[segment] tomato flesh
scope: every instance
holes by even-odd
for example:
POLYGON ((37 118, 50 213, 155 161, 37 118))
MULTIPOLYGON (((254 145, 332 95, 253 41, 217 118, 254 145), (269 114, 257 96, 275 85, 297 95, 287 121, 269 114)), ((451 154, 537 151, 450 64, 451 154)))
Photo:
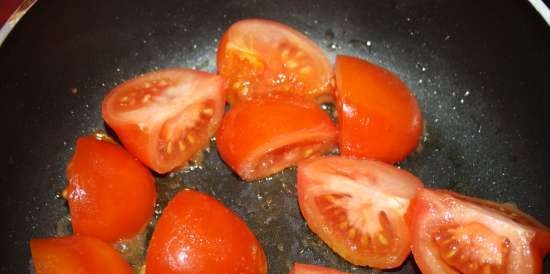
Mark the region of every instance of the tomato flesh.
POLYGON ((308 99, 292 96, 268 96, 254 98, 254 100, 241 103, 235 106, 226 114, 216 136, 218 151, 223 160, 244 180, 250 181, 266 177, 287 167, 293 165, 300 160, 315 157, 326 152, 335 146, 337 131, 327 114, 322 111, 316 103, 308 99))
POLYGON ((447 264, 463 273, 506 273, 505 268, 510 249, 510 243, 507 238, 494 234, 490 229, 483 225, 478 223, 469 223, 461 226, 456 225, 447 227, 440 228, 434 235, 434 240, 441 254, 441 257, 447 264))
POLYGON ((214 273, 241 274, 263 274, 267 273, 266 257, 260 244, 248 226, 234 213, 212 197, 192 190, 184 190, 177 194, 168 204, 157 223, 148 248, 146 262, 146 274, 214 273))
POLYGON ((295 263, 290 273, 291 274, 345 274, 347 273, 343 272, 330 268, 316 265, 311 265, 305 264, 295 263))
POLYGON ((108 125, 116 132, 121 141, 128 150, 149 167, 159 173, 165 173, 183 167, 192 157, 209 144, 209 140, 216 131, 224 111, 225 99, 225 81, 219 76, 213 74, 187 69, 167 69, 145 74, 129 80, 114 88, 104 99, 102 109, 103 117, 108 125))
POLYGON ((394 163, 403 159, 417 147, 423 130, 423 120, 421 111, 414 95, 398 77, 385 69, 361 59, 340 55, 336 59, 336 98, 340 133, 339 138, 340 151, 342 155, 363 158, 377 159, 389 163, 394 163))
POLYGON ((543 252, 539 248, 536 235, 548 233, 548 229, 539 225, 518 210, 513 214, 514 218, 510 218, 510 210, 493 202, 468 197, 448 191, 430 190, 424 189, 419 192, 414 200, 411 209, 411 215, 412 251, 416 262, 423 273, 428 274, 462 273, 466 274, 505 273, 540 273, 543 252))
POLYGON ((257 19, 246 19, 233 24, 222 37, 217 54, 217 62, 218 72, 229 80, 228 95, 228 101, 232 104, 262 93, 281 92, 289 92, 321 101, 330 101, 333 87, 331 65, 321 49, 307 37, 295 30, 285 25, 272 21, 257 19))
POLYGON ((298 164, 297 186, 300 209, 310 229, 338 254, 348 261, 357 265, 368 266, 385 269, 397 267, 404 261, 409 253, 410 238, 405 218, 410 202, 418 189, 422 188, 422 183, 410 173, 379 161, 350 159, 342 157, 332 156, 303 161, 298 164))
POLYGON ((74 155, 68 165, 67 170, 67 176, 69 183, 64 193, 69 205, 73 230, 76 235, 92 236, 108 242, 112 242, 122 239, 130 238, 142 231, 153 215, 156 198, 155 182, 148 169, 120 146, 111 142, 99 140, 91 136, 78 138, 74 155))
POLYGON ((117 251, 107 244, 95 238, 79 236, 68 236, 70 237, 50 238, 34 238, 30 240, 30 245, 33 263, 36 274, 94 274, 98 273, 113 274, 132 274, 133 272, 128 264, 117 251))

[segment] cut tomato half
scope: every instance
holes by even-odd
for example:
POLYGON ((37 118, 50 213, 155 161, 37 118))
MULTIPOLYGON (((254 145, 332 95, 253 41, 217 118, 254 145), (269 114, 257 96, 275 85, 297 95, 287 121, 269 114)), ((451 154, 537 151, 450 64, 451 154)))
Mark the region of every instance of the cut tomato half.
POLYGON ((149 73, 127 81, 116 87, 105 97, 102 107, 103 118, 106 122, 116 133, 126 148, 148 166, 159 173, 165 173, 184 166, 194 155, 209 144, 209 140, 215 132, 223 115, 225 102, 224 80, 219 76, 213 74, 187 69, 167 69, 149 73))
POLYGON ((110 274, 134 274, 130 266, 117 251, 107 244, 95 238, 80 236, 68 236, 70 237, 50 238, 34 238, 30 240, 30 247, 32 256, 32 260, 36 274, 95 274, 99 273, 110 274))
POLYGON ((295 263, 290 273, 291 274, 347 274, 347 273, 339 271, 335 269, 330 268, 316 265, 312 265, 306 264, 295 263))
POLYGON ((464 196, 450 191, 434 190, 425 190, 420 191, 414 200, 411 212, 412 251, 416 262, 423 273, 427 274, 492 273, 501 274, 510 273, 537 274, 541 272, 542 257, 547 251, 539 244, 547 242, 550 238, 550 230, 519 210, 492 202, 464 196))
POLYGON ((247 101, 233 107, 224 117, 216 138, 218 150, 222 158, 242 179, 249 181, 266 177, 294 164, 300 160, 320 155, 335 147, 337 131, 329 117, 316 103, 309 99, 286 95, 264 96, 256 98, 252 101, 247 101))
POLYGON ((249 19, 239 21, 231 26, 222 37, 217 53, 217 67, 219 74, 229 79, 228 100, 232 104, 249 98, 254 95, 275 92, 287 92, 316 99, 320 101, 332 101, 331 95, 334 85, 332 81, 332 67, 324 53, 317 45, 304 35, 288 26, 272 21, 257 19, 249 19))
POLYGON ((348 56, 339 55, 336 59, 336 91, 338 116, 340 133, 339 138, 340 151, 342 155, 363 158, 377 159, 389 163, 394 163, 403 159, 418 147, 423 128, 423 117, 417 101, 413 94, 408 88, 396 75, 381 67, 360 59, 348 56))
POLYGON ((266 257, 260 244, 245 222, 229 209, 211 196, 193 190, 185 190, 178 193, 168 204, 157 223, 148 247, 146 262, 146 274, 185 274, 206 273, 245 274, 267 274, 266 257))
POLYGON ((298 164, 297 189, 300 209, 310 229, 315 233, 331 248, 338 254, 351 263, 363 266, 367 265, 376 268, 383 269, 394 268, 402 264, 410 252, 410 236, 406 222, 406 214, 411 200, 417 191, 423 187, 422 182, 410 173, 379 161, 348 159, 343 157, 331 156, 303 161, 298 164))
POLYGON ((155 182, 149 170, 119 145, 106 141, 98 140, 92 136, 78 138, 75 152, 67 168, 67 177, 69 182, 64 194, 69 206, 73 230, 76 235, 90 236, 95 237, 107 242, 114 242, 118 240, 131 238, 143 230, 152 217, 156 200, 155 182))

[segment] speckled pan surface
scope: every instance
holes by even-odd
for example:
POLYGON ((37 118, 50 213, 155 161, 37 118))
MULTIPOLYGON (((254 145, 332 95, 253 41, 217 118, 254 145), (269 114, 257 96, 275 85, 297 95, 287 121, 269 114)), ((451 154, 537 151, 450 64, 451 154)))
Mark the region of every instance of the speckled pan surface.
MULTIPOLYGON (((194 67, 210 71, 215 69, 215 50, 220 36, 230 24, 242 18, 257 17, 273 19, 288 24, 305 33, 319 43, 333 59, 336 53, 352 54, 385 66, 399 75, 417 95, 427 121, 427 132, 422 151, 410 157, 401 165, 416 174, 429 186, 448 188, 469 195, 513 203, 550 226, 550 100, 550 29, 525 0, 492 1, 414 0, 402 1, 233 1, 83 1, 49 0, 38 2, 22 20, 0 49, 0 111, 3 121, 0 163, 1 252, 0 273, 29 273, 28 239, 34 236, 50 236, 56 234, 56 223, 68 212, 64 202, 54 197, 66 184, 64 170, 78 136, 105 129, 100 114, 100 103, 107 91, 128 77, 159 68, 177 66, 194 67)), ((355 273, 375 273, 371 269, 353 267, 333 253, 307 229, 298 209, 295 192, 295 170, 290 169, 261 182, 250 184, 240 182, 212 149, 202 167, 159 180, 159 189, 171 189, 161 195, 165 201, 180 187, 194 187, 215 196, 245 219, 262 243, 268 256, 270 273, 286 273, 294 261, 326 265, 355 273)), ((403 267, 388 273, 419 273, 410 258, 403 267)), ((545 273, 550 273, 550 260, 546 259, 545 273)))

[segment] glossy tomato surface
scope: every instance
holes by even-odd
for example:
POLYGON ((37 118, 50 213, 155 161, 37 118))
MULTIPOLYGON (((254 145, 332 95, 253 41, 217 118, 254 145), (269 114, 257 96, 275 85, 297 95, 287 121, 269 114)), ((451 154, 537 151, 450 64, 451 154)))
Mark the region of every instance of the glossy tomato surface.
POLYGON ((239 21, 231 26, 222 37, 217 53, 217 66, 218 72, 229 80, 228 101, 232 104, 249 98, 260 93, 281 92, 289 92, 323 101, 330 101, 333 87, 332 76, 332 67, 324 53, 316 44, 303 34, 287 26, 277 22, 259 19, 248 19, 239 21))
POLYGON ((152 217, 156 198, 155 182, 148 169, 120 146, 111 142, 99 140, 92 136, 78 138, 75 152, 67 168, 67 176, 69 183, 65 190, 64 195, 68 202, 73 230, 76 235, 92 236, 108 242, 113 242, 120 239, 131 238, 142 230, 152 217))
POLYGON ((420 191, 413 202, 411 219, 412 249, 415 260, 424 274, 493 273, 520 273, 524 274, 541 273, 542 256, 548 251, 541 246, 550 239, 550 230, 517 209, 491 202, 464 196, 448 191, 424 189, 420 191))
POLYGON ((148 248, 146 262, 146 273, 151 274, 216 273, 235 274, 267 274, 266 258, 262 247, 246 223, 241 220, 239 216, 212 197, 192 190, 185 190, 180 192, 172 199, 164 210, 155 228, 148 248))
POLYGON ((367 265, 376 268, 383 269, 394 268, 401 265, 410 252, 410 236, 406 221, 406 215, 411 200, 417 191, 423 187, 422 182, 413 175, 408 172, 379 161, 350 159, 338 156, 331 156, 303 161, 298 164, 297 189, 300 209, 310 229, 315 233, 331 248, 338 254, 351 263, 363 266, 367 265))
POLYGON ((102 109, 103 118, 106 122, 115 132, 127 149, 149 167, 159 173, 165 173, 184 166, 195 154, 208 145, 210 139, 217 128, 224 111, 225 100, 224 81, 220 76, 204 72, 188 69, 165 69, 148 73, 129 80, 114 88, 103 100, 102 109))
POLYGON ((342 155, 375 159, 390 163, 394 163, 403 159, 415 149, 419 143, 423 128, 423 117, 417 101, 413 94, 405 84, 395 75, 389 71, 379 66, 358 58, 340 55, 336 59, 336 90, 338 117, 340 133, 339 138, 340 151, 342 155))
POLYGON ((291 274, 347 274, 344 272, 338 271, 338 270, 326 267, 315 265, 303 264, 299 263, 295 263, 290 273, 291 274))
POLYGON ((107 244, 95 238, 80 236, 68 236, 70 237, 50 238, 34 238, 30 240, 30 247, 32 256, 32 260, 36 274, 96 274, 100 273, 109 274, 131 274, 133 273, 129 265, 121 256, 117 251, 107 244))
POLYGON ((294 96, 279 95, 258 97, 235 106, 224 117, 216 136, 218 151, 225 162, 243 179, 249 181, 266 177, 296 163, 299 160, 320 155, 335 147, 337 131, 329 117, 316 103, 311 100, 294 96))

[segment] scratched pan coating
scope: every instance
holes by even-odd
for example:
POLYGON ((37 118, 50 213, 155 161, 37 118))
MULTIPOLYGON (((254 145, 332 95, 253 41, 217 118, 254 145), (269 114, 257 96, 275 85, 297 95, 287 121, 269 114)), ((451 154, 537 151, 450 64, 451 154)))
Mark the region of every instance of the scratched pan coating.
MULTIPOLYGON (((215 71, 215 51, 219 38, 229 25, 241 18, 258 17, 272 19, 288 24, 305 33, 323 47, 333 61, 336 53, 355 55, 384 66, 398 74, 416 94, 425 116, 427 127, 422 150, 400 164, 420 177, 428 186, 447 188, 466 194, 514 204, 550 226, 549 108, 550 30, 526 1, 443 1, 420 0, 398 1, 235 1, 86 1, 50 0, 38 2, 22 20, 0 49, 0 68, 1 112, 3 120, 0 174, 2 185, 0 200, 3 221, 0 273, 29 273, 30 258, 27 240, 34 236, 54 236, 59 222, 68 212, 64 201, 54 197, 66 184, 64 172, 78 136, 105 129, 100 114, 100 104, 104 95, 117 84, 135 75, 160 68, 177 66, 192 67, 210 71, 215 71)), ((294 169, 288 169, 266 180, 251 184, 240 182, 212 149, 206 156, 202 167, 158 179, 163 204, 180 188, 193 187, 213 195, 240 215, 257 235, 267 253, 270 273, 287 273, 293 262, 320 264, 355 273, 379 273, 368 268, 354 267, 341 259, 308 230, 297 206, 294 169)), ((387 273, 419 273, 410 258, 404 266, 387 273)), ((550 273, 550 264, 547 258, 545 273, 550 273)))

